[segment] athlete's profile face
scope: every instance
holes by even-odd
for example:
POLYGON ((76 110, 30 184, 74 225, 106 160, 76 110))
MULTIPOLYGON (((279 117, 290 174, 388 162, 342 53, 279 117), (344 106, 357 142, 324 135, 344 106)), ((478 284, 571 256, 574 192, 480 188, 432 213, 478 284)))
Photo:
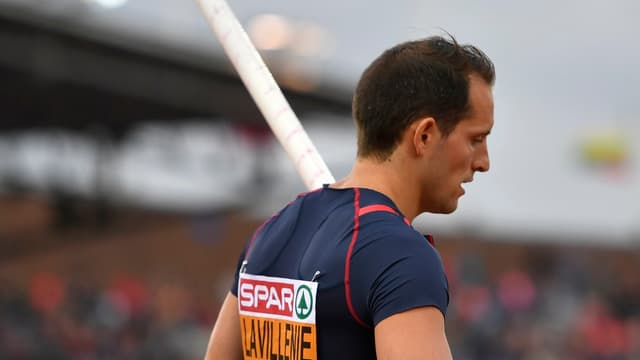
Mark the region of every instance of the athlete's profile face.
POLYGON ((459 122, 452 132, 446 138, 441 138, 436 152, 435 163, 431 167, 432 175, 435 176, 430 183, 431 200, 427 211, 438 213, 452 213, 457 207, 459 199, 465 192, 461 184, 472 181, 475 173, 488 171, 490 164, 487 143, 487 138, 493 126, 494 121, 493 117, 494 107, 492 89, 484 80, 476 75, 471 75, 469 86, 469 96, 471 107, 470 114, 459 122))

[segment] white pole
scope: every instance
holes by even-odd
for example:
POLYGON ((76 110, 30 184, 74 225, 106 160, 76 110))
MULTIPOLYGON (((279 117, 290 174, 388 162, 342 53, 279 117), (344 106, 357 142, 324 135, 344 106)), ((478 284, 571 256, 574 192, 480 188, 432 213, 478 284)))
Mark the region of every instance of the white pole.
POLYGON ((198 0, 211 28, 220 42, 246 87, 275 135, 286 151, 308 189, 312 190, 320 187, 325 183, 331 183, 335 181, 328 168, 312 143, 270 72, 239 22, 225 0, 198 0))

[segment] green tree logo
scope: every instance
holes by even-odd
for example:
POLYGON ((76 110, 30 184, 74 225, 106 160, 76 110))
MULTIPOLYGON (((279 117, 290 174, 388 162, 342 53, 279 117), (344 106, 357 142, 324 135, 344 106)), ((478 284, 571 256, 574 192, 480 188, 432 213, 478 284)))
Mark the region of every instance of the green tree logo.
POLYGON ((313 298, 312 293, 309 287, 305 285, 301 285, 298 289, 296 293, 295 302, 295 310, 296 314, 299 319, 305 319, 311 314, 313 307, 313 298))

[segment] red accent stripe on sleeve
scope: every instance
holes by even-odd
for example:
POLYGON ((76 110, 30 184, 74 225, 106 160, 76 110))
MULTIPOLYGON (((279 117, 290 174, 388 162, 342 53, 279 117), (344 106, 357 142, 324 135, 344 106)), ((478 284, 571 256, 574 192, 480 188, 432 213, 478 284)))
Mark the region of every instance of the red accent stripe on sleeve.
POLYGON ((280 212, 276 212, 259 226, 254 233, 248 246, 247 249, 244 260, 248 260, 251 251, 255 241, 258 235, 266 225, 280 214, 280 212))
MULTIPOLYGON (((389 206, 380 204, 375 204, 377 205, 370 205, 363 207, 359 209, 359 216, 362 216, 372 212, 376 212, 380 211, 392 213, 396 215, 400 215, 396 210, 389 206)), ((410 221, 405 217, 403 219, 406 224, 410 226, 410 221)))
MULTIPOLYGON (((280 215, 280 214, 284 209, 275 213, 269 218, 260 225, 254 233, 247 248, 244 261, 248 259, 252 246, 253 246, 258 234, 260 233, 267 224, 275 218, 280 215)), ((322 190, 321 188, 307 192, 298 194, 298 197, 305 196, 312 193, 322 190)), ((295 199, 288 203, 285 207, 285 209, 295 202, 295 199)))
POLYGON ((350 281, 350 262, 358 235, 359 229, 360 204, 360 192, 358 188, 353 189, 355 193, 354 206, 355 209, 354 214, 354 225, 352 238, 347 253, 345 264, 344 280, 346 301, 348 309, 352 317, 362 326, 368 329, 372 328, 360 318, 354 309, 351 298, 350 281))
POLYGON ((305 192, 300 193, 296 196, 301 197, 302 197, 310 194, 318 192, 324 189, 321 187, 319 188, 305 192))
POLYGON ((373 212, 381 211, 385 212, 389 212, 397 215, 397 213, 394 209, 389 206, 385 205, 377 204, 375 205, 371 205, 363 207, 359 209, 358 214, 360 216, 373 212))

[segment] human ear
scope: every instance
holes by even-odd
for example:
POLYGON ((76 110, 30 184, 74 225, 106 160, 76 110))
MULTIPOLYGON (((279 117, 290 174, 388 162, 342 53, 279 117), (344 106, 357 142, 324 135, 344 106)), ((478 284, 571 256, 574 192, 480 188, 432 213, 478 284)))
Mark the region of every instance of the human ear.
POLYGON ((434 118, 430 117, 426 117, 415 121, 412 127, 413 129, 413 143, 415 151, 417 155, 421 155, 425 153, 428 149, 434 142, 433 140, 437 134, 437 126, 434 118))

